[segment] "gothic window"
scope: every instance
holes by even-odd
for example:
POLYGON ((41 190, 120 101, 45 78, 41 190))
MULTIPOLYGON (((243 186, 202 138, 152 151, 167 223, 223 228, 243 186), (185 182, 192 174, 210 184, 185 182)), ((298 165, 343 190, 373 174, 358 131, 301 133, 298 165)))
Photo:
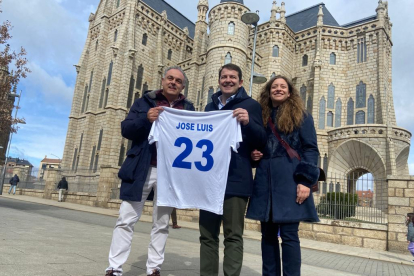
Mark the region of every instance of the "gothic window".
POLYGON ((96 154, 95 158, 94 169, 93 167, 93 172, 96 172, 98 167, 99 159, 99 154, 96 154))
POLYGON ((233 21, 231 21, 228 25, 228 34, 230 35, 234 35, 235 31, 235 25, 233 21))
POLYGON ((99 134, 98 143, 97 150, 100 150, 103 136, 103 129, 101 129, 99 134))
POLYGON ((78 149, 76 147, 75 149, 73 159, 72 166, 72 170, 75 170, 76 161, 78 149))
POLYGON ((302 66, 307 66, 308 62, 308 56, 305 54, 302 58, 302 66))
POLYGON ((92 170, 94 162, 96 147, 97 146, 93 146, 92 151, 90 163, 89 170, 92 170))
POLYGON ((333 51, 330 55, 330 64, 335 65, 336 63, 336 55, 333 51))
POLYGON ((214 93, 214 88, 212 87, 211 86, 208 92, 208 96, 207 103, 209 103, 213 100, 211 98, 214 93))
POLYGON ((273 46, 272 56, 275 57, 279 57, 279 48, 276 44, 275 46, 273 46))
POLYGON ((312 113, 313 103, 313 99, 312 95, 310 95, 308 96, 307 105, 307 111, 310 113, 312 113))
POLYGON ((355 120, 356 124, 365 124, 365 112, 361 110, 357 112, 355 116, 355 120))
POLYGON ((327 108, 333 109, 334 107, 335 90, 335 87, 332 82, 328 87, 328 97, 327 108))
POLYGON ((97 51, 99 43, 97 38, 95 45, 95 51, 97 51))
POLYGON ((170 49, 169 48, 168 53, 167 59, 170 60, 171 60, 172 56, 172 50, 170 49))
POLYGON ((123 143, 122 142, 120 149, 119 157, 118 166, 121 166, 124 160, 125 154, 125 147, 123 143))
POLYGON ((89 84, 89 88, 88 92, 90 92, 92 84, 93 76, 93 71, 91 71, 90 79, 89 84))
POLYGON ((338 98, 337 102, 336 100, 335 117, 335 127, 340 127, 341 125, 341 117, 342 107, 342 103, 340 98, 338 98))
POLYGON ((85 110, 88 93, 88 85, 85 86, 85 87, 83 99, 81 111, 81 113, 84 113, 85 110))
POLYGON ((365 37, 360 37, 362 38, 358 38, 357 43, 357 63, 361 63, 366 61, 366 55, 367 57, 366 51, 367 53, 367 48, 366 44, 365 37))
POLYGON ((107 105, 109 94, 109 89, 107 88, 105 93, 104 104, 103 106, 106 107, 107 105))
POLYGON ((116 42, 118 34, 118 30, 115 30, 114 35, 114 42, 116 42))
POLYGON ((366 107, 366 84, 365 84, 361 81, 360 81, 359 85, 356 86, 356 108, 362 108, 366 107))
POLYGON ((128 94, 127 103, 127 108, 130 108, 132 104, 133 97, 134 91, 134 83, 135 81, 132 75, 131 74, 130 81, 128 94))
POLYGON ((375 120, 374 112, 375 106, 375 101, 373 96, 372 93, 369 97, 368 102, 368 124, 374 124, 375 120))
POLYGON ((328 168, 328 158, 326 152, 323 159, 323 169, 326 174, 327 174, 328 168))
POLYGON ((275 77, 276 75, 274 71, 270 76, 270 79, 275 77))
POLYGON ((141 89, 143 78, 144 69, 141 63, 138 67, 137 74, 136 86, 134 87, 136 88, 140 90, 141 90, 141 89))
POLYGON ((142 39, 142 43, 145 47, 147 44, 147 39, 148 37, 146 33, 144 33, 142 39))
POLYGON ((113 66, 113 62, 112 60, 109 66, 107 81, 107 86, 109 86, 111 81, 112 71, 113 66))
POLYGON ((300 96, 304 104, 306 101, 306 93, 307 89, 305 85, 303 84, 301 88, 300 89, 300 96))
POLYGON ((354 102, 352 98, 350 98, 347 105, 347 125, 353 125, 354 109, 354 102))
POLYGON ((102 82, 101 91, 100 99, 99 104, 99 108, 102 108, 103 106, 103 102, 105 95, 105 89, 106 79, 104 78, 102 82))
POLYGON ((189 82, 188 80, 184 89, 184 96, 187 97, 188 97, 188 92, 189 82))
POLYGON ((148 90, 148 85, 146 81, 143 85, 143 90, 142 88, 143 93, 147 92, 148 90))
POLYGON ((227 64, 232 62, 232 57, 230 53, 231 52, 228 52, 225 57, 224 65, 225 64, 227 64))
POLYGON ((325 129, 325 119, 326 101, 324 96, 323 96, 320 101, 319 106, 319 129, 325 129))
POLYGON ((117 7, 118 8, 120 4, 120 0, 117 0, 116 8, 117 7))
POLYGON ((81 152, 83 139, 83 132, 81 135, 79 147, 79 154, 81 152))
POLYGON ((333 112, 329 111, 327 114, 327 126, 329 127, 333 127, 333 112))

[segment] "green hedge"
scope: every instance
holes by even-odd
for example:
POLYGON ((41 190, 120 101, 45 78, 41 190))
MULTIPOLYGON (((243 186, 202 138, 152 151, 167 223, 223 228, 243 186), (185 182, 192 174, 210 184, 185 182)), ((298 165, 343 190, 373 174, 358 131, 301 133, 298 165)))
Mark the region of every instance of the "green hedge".
POLYGON ((336 219, 343 219, 347 217, 351 217, 355 216, 355 210, 358 203, 358 194, 343 193, 339 192, 335 193, 336 192, 331 192, 321 197, 320 204, 316 207, 319 214, 323 216, 328 216, 332 217, 336 219))

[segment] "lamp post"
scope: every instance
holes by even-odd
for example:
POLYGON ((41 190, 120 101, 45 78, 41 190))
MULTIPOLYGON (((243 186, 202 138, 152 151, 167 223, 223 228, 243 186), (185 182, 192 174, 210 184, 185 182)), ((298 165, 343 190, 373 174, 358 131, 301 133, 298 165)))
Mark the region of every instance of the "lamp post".
POLYGON ((256 13, 252 12, 247 12, 242 15, 241 20, 244 23, 249 25, 253 25, 255 29, 254 32, 253 52, 252 55, 251 74, 250 78, 249 95, 251 98, 252 94, 252 86, 253 82, 259 84, 266 82, 266 77, 260 74, 254 72, 255 54, 256 49, 257 31, 257 25, 260 18, 258 14, 259 11, 257 9, 256 13))
MULTIPOLYGON (((8 157, 10 149, 12 139, 13 135, 13 132, 10 132, 9 139, 6 152, 5 160, 2 173, 0 184, 0 195, 2 195, 3 187, 6 171, 6 166, 8 161, 8 157)), ((10 93, 10 95, 8 96, 14 97, 18 97, 18 101, 17 106, 14 107, 16 108, 15 111, 14 118, 17 118, 17 114, 19 107, 20 100, 22 91, 20 91, 19 95, 18 95, 14 93, 10 93)))

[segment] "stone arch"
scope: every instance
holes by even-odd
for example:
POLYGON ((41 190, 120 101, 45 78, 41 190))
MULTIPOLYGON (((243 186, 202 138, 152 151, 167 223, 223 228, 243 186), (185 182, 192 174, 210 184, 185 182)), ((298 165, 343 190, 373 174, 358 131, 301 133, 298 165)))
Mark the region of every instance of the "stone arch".
POLYGON ((365 170, 364 173, 369 172, 373 175, 375 179, 385 179, 386 175, 386 171, 385 162, 380 153, 373 147, 365 142, 354 139, 351 139, 344 142, 337 147, 331 155, 328 166, 329 174, 346 175, 361 170, 365 170))
POLYGON ((408 165, 407 161, 408 159, 410 146, 405 146, 407 147, 403 148, 397 156, 396 161, 396 167, 397 175, 408 175, 409 173, 408 165))

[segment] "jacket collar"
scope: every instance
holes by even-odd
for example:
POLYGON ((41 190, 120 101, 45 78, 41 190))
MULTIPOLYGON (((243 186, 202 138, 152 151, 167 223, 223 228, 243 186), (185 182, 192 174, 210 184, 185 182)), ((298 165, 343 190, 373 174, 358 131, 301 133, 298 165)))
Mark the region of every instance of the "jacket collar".
MULTIPOLYGON (((236 93, 234 99, 224 106, 225 109, 227 105, 231 106, 235 104, 243 101, 250 98, 250 96, 248 96, 243 86, 241 86, 236 93)), ((219 91, 212 95, 212 100, 216 107, 218 108, 219 100, 219 96, 223 95, 221 91, 219 91)))

